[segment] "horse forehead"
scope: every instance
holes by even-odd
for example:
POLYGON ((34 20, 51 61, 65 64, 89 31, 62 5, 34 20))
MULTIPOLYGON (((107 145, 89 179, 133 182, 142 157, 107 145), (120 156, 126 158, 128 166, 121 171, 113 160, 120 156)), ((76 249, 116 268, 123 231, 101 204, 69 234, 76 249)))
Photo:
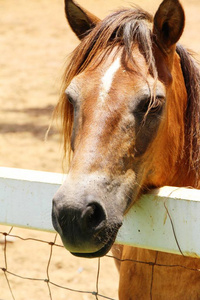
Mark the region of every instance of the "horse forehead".
POLYGON ((74 78, 69 86, 75 86, 80 95, 84 99, 92 98, 94 101, 98 101, 99 104, 103 104, 107 99, 111 99, 113 92, 116 97, 116 92, 120 90, 120 94, 124 92, 127 94, 130 89, 131 93, 140 89, 148 82, 143 79, 150 77, 146 63, 146 62, 143 56, 135 46, 133 53, 134 58, 140 70, 138 75, 137 72, 131 72, 129 66, 124 65, 121 51, 118 53, 113 50, 108 57, 100 57, 98 64, 98 59, 96 66, 92 64, 81 73, 74 78))
POLYGON ((110 91, 112 87, 113 82, 115 78, 119 78, 121 69, 123 73, 121 61, 121 55, 111 56, 111 55, 95 67, 91 66, 81 73, 74 77, 69 86, 70 91, 77 91, 80 95, 80 97, 86 98, 90 97, 95 98, 103 102, 110 91))
POLYGON ((116 75, 118 70, 119 70, 121 66, 120 57, 117 57, 107 69, 100 79, 99 99, 99 100, 103 102, 106 98, 109 93, 110 90, 112 86, 113 81, 116 75))

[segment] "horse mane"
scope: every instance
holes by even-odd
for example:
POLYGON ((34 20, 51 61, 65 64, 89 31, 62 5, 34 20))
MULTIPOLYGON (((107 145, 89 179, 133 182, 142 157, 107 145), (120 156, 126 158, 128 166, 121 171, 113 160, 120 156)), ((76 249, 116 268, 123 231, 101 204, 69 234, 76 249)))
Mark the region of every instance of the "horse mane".
POLYGON ((188 171, 192 170, 195 174, 196 182, 198 185, 199 177, 200 146, 200 70, 196 60, 193 58, 193 54, 188 51, 182 46, 179 44, 177 44, 176 51, 180 58, 181 66, 185 83, 187 94, 187 107, 185 115, 185 144, 186 142, 185 152, 189 168, 188 167, 188 171))
MULTIPOLYGON (((64 158, 67 154, 70 161, 71 155, 71 136, 73 124, 73 105, 66 99, 65 90, 73 78, 84 70, 89 66, 95 66, 99 61, 98 59, 101 53, 108 54, 116 45, 119 49, 123 49, 123 57, 129 61, 137 70, 137 65, 132 54, 133 45, 137 44, 146 61, 148 67, 154 77, 157 78, 157 71, 153 51, 153 40, 152 25, 153 17, 147 12, 137 7, 129 9, 122 9, 112 13, 102 21, 98 23, 94 29, 88 33, 72 53, 70 60, 63 78, 63 82, 60 99, 55 109, 54 116, 61 116, 62 124, 63 141, 64 149, 64 158)), ((189 158, 188 165, 188 170, 195 170, 196 174, 196 181, 199 178, 198 171, 200 152, 200 128, 199 124, 200 108, 200 73, 197 64, 190 53, 180 45, 178 44, 176 50, 181 60, 181 65, 186 87, 188 98, 188 103, 185 118, 185 129, 186 153, 185 157, 189 158)))

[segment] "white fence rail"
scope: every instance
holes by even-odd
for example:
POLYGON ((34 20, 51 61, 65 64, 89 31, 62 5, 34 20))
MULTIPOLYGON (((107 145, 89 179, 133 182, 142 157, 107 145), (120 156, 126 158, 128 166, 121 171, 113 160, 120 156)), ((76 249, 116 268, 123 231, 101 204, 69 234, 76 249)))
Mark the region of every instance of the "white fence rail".
MULTIPOLYGON (((173 253, 180 254, 180 250, 184 255, 196 257, 200 257, 200 190, 171 187, 164 187, 159 189, 154 190, 150 193, 142 196, 140 200, 134 204, 124 219, 123 225, 118 234, 116 241, 118 243, 173 253)), ((52 200, 53 196, 66 177, 61 174, 0 167, 0 224, 29 228, 47 231, 54 231, 51 221, 51 214, 52 200)))

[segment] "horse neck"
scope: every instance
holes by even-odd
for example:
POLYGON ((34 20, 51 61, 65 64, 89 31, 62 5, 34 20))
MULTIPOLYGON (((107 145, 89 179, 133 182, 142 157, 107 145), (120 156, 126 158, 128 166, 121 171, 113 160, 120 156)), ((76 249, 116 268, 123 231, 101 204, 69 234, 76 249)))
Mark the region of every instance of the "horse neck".
POLYGON ((176 56, 179 59, 182 73, 187 94, 187 101, 185 109, 183 112, 184 118, 184 154, 182 159, 179 164, 179 174, 180 178, 179 180, 183 187, 189 185, 195 188, 200 188, 199 162, 200 160, 200 71, 198 63, 194 59, 192 55, 183 47, 179 43, 176 48, 176 56))
POLYGON ((185 132, 184 127, 181 133, 179 130, 179 135, 175 138, 176 142, 175 141, 174 152, 172 147, 167 154, 172 156, 168 159, 169 168, 168 169, 168 177, 167 181, 165 185, 179 186, 186 187, 200 188, 200 178, 198 170, 199 166, 198 159, 196 163, 195 164, 192 157, 193 153, 191 152, 196 150, 192 149, 191 148, 191 144, 190 144, 185 132), (171 152, 170 154, 168 153, 171 152))
MULTIPOLYGON (((173 82, 167 91, 167 97, 166 114, 163 118, 165 120, 160 127, 157 138, 151 146, 147 155, 148 157, 148 167, 145 162, 145 167, 149 173, 147 185, 158 186, 168 185, 175 186, 184 186, 182 187, 190 186, 196 188, 200 188, 200 181, 197 170, 198 166, 193 164, 192 154, 193 150, 190 138, 188 138, 188 131, 185 123, 186 121, 191 122, 190 118, 185 117, 188 105, 188 94, 186 89, 184 77, 181 69, 179 56, 175 54, 174 65, 172 71, 173 82), (152 176, 152 170, 155 170, 155 175, 152 176)), ((187 126, 192 126, 189 123, 187 126)), ((195 135, 195 130, 193 132, 195 135)))
MULTIPOLYGON (((186 187, 200 188, 200 178, 198 170, 199 168, 199 164, 192 161, 192 153, 193 149, 191 149, 191 145, 186 135, 184 128, 181 133, 181 130, 177 135, 174 142, 175 146, 168 150, 168 155, 171 156, 168 160, 169 167, 168 170, 168 177, 167 181, 165 185, 179 186, 186 187)), ((176 127, 173 129, 176 130, 176 127)), ((170 148, 170 142, 169 145, 170 148)))
POLYGON ((176 166, 176 170, 173 176, 167 185, 182 187, 190 187, 199 189, 200 187, 200 181, 197 175, 196 176, 196 171, 190 168, 187 163, 187 157, 184 157, 181 162, 176 166))

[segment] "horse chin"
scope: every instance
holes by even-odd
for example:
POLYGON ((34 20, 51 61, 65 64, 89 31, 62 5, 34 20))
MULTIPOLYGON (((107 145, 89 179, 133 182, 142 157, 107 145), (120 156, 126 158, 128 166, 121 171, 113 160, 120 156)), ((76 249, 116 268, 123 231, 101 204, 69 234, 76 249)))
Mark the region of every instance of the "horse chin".
POLYGON ((74 256, 88 258, 94 258, 101 257, 107 254, 110 250, 115 241, 117 233, 117 231, 115 231, 111 236, 107 242, 98 250, 94 252, 71 252, 70 250, 70 253, 74 255, 74 256))
POLYGON ((73 255, 79 257, 90 258, 94 258, 101 257, 107 254, 111 248, 113 244, 115 239, 111 239, 107 244, 102 247, 102 248, 95 252, 89 253, 85 252, 87 253, 69 252, 73 255))

